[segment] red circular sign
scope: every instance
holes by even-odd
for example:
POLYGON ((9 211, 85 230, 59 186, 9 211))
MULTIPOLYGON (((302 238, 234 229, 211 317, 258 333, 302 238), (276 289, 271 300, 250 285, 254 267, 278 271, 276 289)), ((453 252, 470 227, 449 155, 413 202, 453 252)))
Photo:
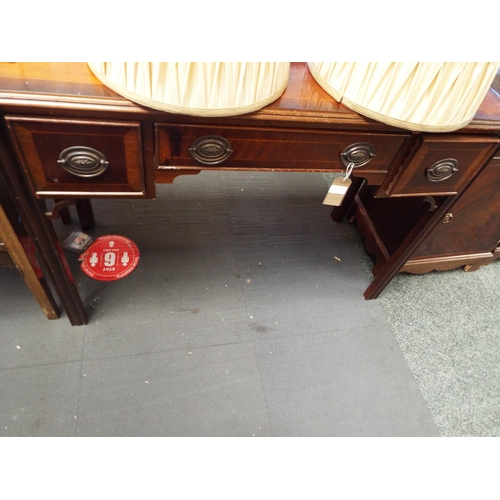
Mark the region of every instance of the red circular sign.
POLYGON ((136 245, 130 239, 117 235, 108 235, 97 238, 85 251, 80 259, 83 260, 81 267, 84 273, 95 280, 106 281, 118 280, 127 276, 136 268, 139 260, 139 251, 136 245))

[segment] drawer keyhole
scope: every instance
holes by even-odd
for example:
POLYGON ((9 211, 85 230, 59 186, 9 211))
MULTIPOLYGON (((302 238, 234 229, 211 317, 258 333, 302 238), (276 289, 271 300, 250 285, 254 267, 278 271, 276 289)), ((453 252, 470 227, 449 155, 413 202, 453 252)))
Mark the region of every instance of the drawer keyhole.
POLYGON ((446 214, 445 215, 442 221, 443 223, 447 223, 451 221, 453 219, 453 215, 451 212, 446 214))

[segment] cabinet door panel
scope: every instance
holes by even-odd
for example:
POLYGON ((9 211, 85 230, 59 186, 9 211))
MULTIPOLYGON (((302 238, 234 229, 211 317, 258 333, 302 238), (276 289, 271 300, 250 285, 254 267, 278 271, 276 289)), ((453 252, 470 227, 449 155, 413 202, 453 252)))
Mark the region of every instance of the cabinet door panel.
POLYGON ((440 223, 417 250, 412 257, 426 257, 430 256, 470 254, 494 251, 500 239, 500 158, 494 158, 478 175, 471 186, 463 193, 451 209, 452 218, 447 222, 440 223))

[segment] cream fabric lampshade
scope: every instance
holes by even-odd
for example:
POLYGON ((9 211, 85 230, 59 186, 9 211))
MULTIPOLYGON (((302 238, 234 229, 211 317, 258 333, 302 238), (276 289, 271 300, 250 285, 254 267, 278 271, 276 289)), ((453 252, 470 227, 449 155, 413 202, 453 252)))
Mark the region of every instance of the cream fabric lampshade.
POLYGON ((313 77, 334 98, 356 112, 373 119, 398 127, 416 131, 447 132, 464 127, 471 121, 484 98, 500 66, 500 63, 463 63, 431 62, 387 63, 381 62, 365 63, 313 62, 307 64, 313 77))
POLYGON ((290 63, 284 62, 212 62, 89 62, 88 65, 100 81, 119 94, 137 103, 159 110, 197 116, 227 116, 247 113, 262 108, 277 99, 284 91, 288 82, 290 63))

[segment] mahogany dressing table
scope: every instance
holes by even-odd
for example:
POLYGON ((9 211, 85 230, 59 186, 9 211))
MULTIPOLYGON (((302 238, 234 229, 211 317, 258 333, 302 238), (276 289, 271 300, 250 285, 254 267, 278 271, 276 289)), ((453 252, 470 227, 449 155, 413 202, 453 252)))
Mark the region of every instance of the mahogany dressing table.
POLYGON ((155 198, 155 183, 171 183, 177 175, 195 174, 203 170, 238 170, 342 172, 348 163, 354 163, 353 182, 341 206, 332 210, 333 221, 355 220, 369 252, 375 256, 374 279, 364 294, 366 299, 375 299, 399 271, 419 273, 462 266, 471 271, 500 257, 500 110, 500 96, 491 88, 471 124, 459 131, 443 134, 415 133, 365 118, 333 100, 312 78, 305 63, 292 63, 288 87, 280 99, 255 113, 221 118, 206 118, 172 114, 146 108, 122 98, 99 82, 85 63, 0 63, 0 174, 10 193, 38 252, 38 256, 73 326, 87 324, 87 315, 50 220, 65 215, 68 204, 75 204, 84 229, 94 225, 90 202, 91 198, 155 198), (48 213, 45 199, 56 199, 55 207, 48 213))

